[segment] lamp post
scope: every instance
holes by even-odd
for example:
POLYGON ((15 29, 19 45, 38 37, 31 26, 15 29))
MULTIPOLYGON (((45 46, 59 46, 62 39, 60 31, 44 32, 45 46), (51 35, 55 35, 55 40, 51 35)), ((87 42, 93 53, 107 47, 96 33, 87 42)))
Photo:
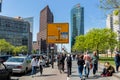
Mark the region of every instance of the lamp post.
POLYGON ((51 64, 53 69, 54 67, 54 47, 52 45, 51 50, 52 56, 51 60, 52 58, 51 62, 52 60, 51 64))
POLYGON ((120 51, 120 30, 118 30, 118 48, 120 51))
MULTIPOLYGON (((60 35, 61 27, 58 26, 57 30, 58 28, 58 42, 60 39, 60 35)), ((62 43, 61 45, 61 53, 62 51, 62 43)))

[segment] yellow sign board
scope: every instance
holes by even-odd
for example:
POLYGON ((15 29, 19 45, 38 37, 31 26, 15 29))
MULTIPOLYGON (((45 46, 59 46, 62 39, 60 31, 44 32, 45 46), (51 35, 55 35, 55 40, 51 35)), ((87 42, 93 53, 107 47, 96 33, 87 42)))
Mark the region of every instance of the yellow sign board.
POLYGON ((52 24, 48 24, 47 31, 47 43, 69 43, 69 24, 67 23, 50 23, 52 24))

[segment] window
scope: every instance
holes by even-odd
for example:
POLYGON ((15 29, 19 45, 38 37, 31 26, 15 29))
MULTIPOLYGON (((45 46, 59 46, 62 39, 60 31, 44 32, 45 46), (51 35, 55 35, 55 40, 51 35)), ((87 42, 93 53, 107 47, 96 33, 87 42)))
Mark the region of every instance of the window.
POLYGON ((0 65, 0 69, 5 69, 5 67, 1 62, 0 65))

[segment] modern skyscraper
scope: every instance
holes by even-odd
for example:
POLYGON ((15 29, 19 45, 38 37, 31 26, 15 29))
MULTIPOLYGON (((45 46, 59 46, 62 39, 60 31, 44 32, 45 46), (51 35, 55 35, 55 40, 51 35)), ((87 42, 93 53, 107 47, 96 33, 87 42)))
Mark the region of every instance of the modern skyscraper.
POLYGON ((30 32, 33 33, 33 19, 35 18, 31 17, 26 17, 28 18, 24 18, 24 20, 29 22, 30 24, 30 32))
POLYGON ((38 34, 37 35, 38 48, 40 52, 41 50, 41 53, 46 53, 47 49, 46 37, 48 36, 46 36, 47 32, 47 24, 49 23, 53 23, 54 19, 53 21, 53 14, 50 9, 48 5, 42 10, 41 9, 40 16, 40 29, 38 34))
POLYGON ((112 30, 113 30, 113 17, 110 13, 109 15, 107 15, 106 23, 106 27, 112 30))
POLYGON ((78 4, 74 6, 71 11, 71 49, 74 44, 75 42, 75 37, 81 35, 85 34, 84 33, 84 8, 79 5, 81 4, 78 4))
POLYGON ((106 21, 106 27, 110 29, 116 33, 117 33, 117 37, 118 35, 117 40, 120 40, 120 13, 117 15, 114 14, 114 10, 113 13, 108 15, 106 21))

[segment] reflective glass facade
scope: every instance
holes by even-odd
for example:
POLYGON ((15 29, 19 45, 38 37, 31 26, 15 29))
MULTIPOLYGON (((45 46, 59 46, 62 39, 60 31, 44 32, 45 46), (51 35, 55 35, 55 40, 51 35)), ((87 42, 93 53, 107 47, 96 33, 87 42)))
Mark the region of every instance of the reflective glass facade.
POLYGON ((21 19, 12 18, 10 17, 0 16, 0 39, 4 39, 9 42, 13 45, 15 46, 19 46, 24 45, 28 47, 29 51, 30 51, 30 50, 32 46, 32 45, 29 44, 32 43, 30 39, 30 26, 29 22, 25 21, 21 19))
POLYGON ((81 4, 76 4, 78 5, 75 5, 71 11, 71 49, 74 44, 76 35, 77 36, 85 34, 84 33, 84 8, 79 5, 81 4))

